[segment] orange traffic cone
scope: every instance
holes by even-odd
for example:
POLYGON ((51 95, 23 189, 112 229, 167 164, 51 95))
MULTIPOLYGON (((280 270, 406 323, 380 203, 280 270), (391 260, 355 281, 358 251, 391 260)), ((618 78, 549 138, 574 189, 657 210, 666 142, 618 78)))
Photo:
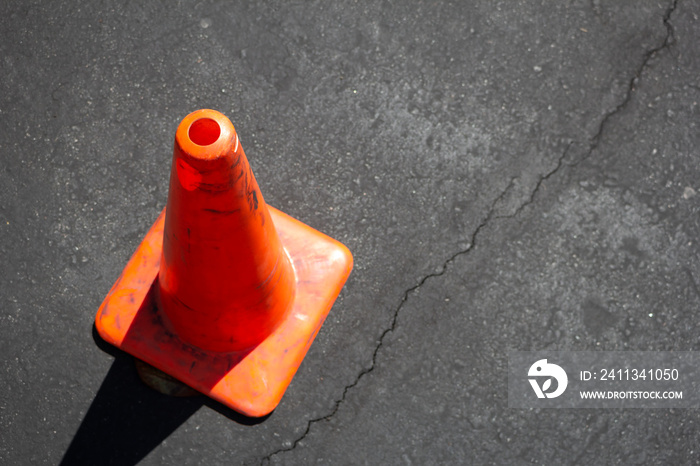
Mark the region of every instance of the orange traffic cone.
POLYGON ((221 113, 211 110, 200 110, 187 116, 177 129, 167 206, 146 236, 98 310, 95 326, 105 340, 203 393, 248 416, 264 416, 276 407, 351 271, 352 255, 342 244, 266 205, 231 122, 221 113))

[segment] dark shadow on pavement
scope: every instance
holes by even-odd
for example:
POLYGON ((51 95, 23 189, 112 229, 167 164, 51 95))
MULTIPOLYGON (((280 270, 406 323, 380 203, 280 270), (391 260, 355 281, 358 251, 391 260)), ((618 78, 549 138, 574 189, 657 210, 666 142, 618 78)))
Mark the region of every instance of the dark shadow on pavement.
POLYGON ((61 466, 84 465, 107 465, 132 466, 137 464, 200 408, 204 405, 218 412, 233 421, 243 425, 254 425, 265 421, 269 416, 261 418, 248 418, 202 395, 188 398, 170 397, 157 392, 146 386, 138 377, 132 357, 104 342, 93 328, 93 336, 99 348, 116 357, 61 462, 61 466))

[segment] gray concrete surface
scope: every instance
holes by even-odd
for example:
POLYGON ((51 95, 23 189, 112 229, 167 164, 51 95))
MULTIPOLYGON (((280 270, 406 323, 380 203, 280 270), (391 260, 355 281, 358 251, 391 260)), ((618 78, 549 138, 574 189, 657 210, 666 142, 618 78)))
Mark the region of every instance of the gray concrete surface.
POLYGON ((700 6, 688 0, 673 1, 470 2, 320 2, 299 4, 207 1, 153 4, 93 2, 11 2, 0 5, 0 161, 0 303, 0 373, 6 389, 0 399, 0 461, 9 464, 697 464, 700 435, 696 410, 521 410, 507 407, 507 353, 512 350, 698 350, 700 165, 698 149, 700 6), (233 120, 267 202, 345 243, 354 252, 355 269, 279 407, 267 419, 246 419, 210 400, 166 398, 141 385, 130 358, 93 336, 96 309, 165 202, 173 133, 183 115, 206 106, 224 112, 233 120))

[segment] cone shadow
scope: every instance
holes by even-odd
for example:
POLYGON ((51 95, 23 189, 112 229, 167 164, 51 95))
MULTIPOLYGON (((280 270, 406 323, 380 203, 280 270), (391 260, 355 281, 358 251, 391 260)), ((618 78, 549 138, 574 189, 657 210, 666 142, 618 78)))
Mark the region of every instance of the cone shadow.
POLYGON ((265 421, 269 416, 261 418, 248 418, 203 395, 187 398, 170 397, 157 392, 143 384, 137 374, 132 357, 105 342, 93 327, 93 336, 99 348, 116 357, 61 461, 61 466, 84 465, 105 465, 128 466, 136 465, 204 405, 241 425, 252 426, 265 421))
POLYGON ((117 356, 101 385, 60 464, 65 465, 93 465, 100 464, 123 465, 136 465, 203 405, 202 396, 185 399, 171 398, 156 392, 143 385, 136 374, 132 357, 122 353, 117 356))

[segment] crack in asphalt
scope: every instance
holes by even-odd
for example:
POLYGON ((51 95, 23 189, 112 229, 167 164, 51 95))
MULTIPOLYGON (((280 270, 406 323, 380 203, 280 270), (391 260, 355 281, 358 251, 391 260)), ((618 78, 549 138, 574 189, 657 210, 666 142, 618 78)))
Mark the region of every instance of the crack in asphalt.
POLYGON ((496 219, 510 219, 519 215, 524 208, 533 203, 536 195, 545 181, 552 177, 563 165, 570 148, 574 143, 573 139, 568 144, 563 153, 557 160, 555 167, 545 174, 540 176, 529 196, 527 200, 521 203, 512 214, 504 215, 500 215, 494 218, 496 219))
MULTIPOLYGON (((474 230, 467 246, 455 253, 445 260, 438 271, 426 275, 405 291, 398 305, 394 311, 390 326, 383 331, 377 340, 377 344, 372 354, 370 366, 359 373, 353 382, 345 386, 340 399, 336 400, 332 410, 328 415, 308 420, 305 431, 288 447, 279 449, 262 458, 259 464, 269 464, 272 458, 279 454, 294 450, 308 435, 313 425, 322 421, 328 421, 338 412, 340 407, 344 402, 349 391, 359 384, 361 380, 375 369, 378 354, 383 346, 385 337, 396 329, 400 312, 412 293, 420 289, 428 280, 439 277, 445 274, 451 264, 459 257, 470 253, 474 248, 480 233, 492 220, 511 219, 517 216, 529 205, 533 203, 538 193, 545 182, 560 171, 569 152, 575 141, 571 140, 568 144, 552 169, 540 176, 527 199, 518 206, 513 213, 506 215, 494 215, 499 205, 514 185, 515 178, 511 179, 508 185, 499 196, 494 199, 486 215, 474 230)), ((586 153, 580 160, 571 163, 567 166, 576 166, 591 156, 599 145, 603 134, 610 119, 625 108, 631 100, 635 86, 652 57, 661 51, 670 47, 675 41, 674 31, 670 19, 677 6, 679 0, 674 0, 663 16, 663 23, 667 31, 666 36, 662 44, 645 52, 642 62, 637 68, 629 82, 627 90, 620 104, 604 115, 596 132, 589 140, 590 144, 586 153)))
POLYGON ((377 356, 384 343, 384 340, 387 335, 395 330, 400 312, 412 293, 422 287, 429 279, 439 277, 445 274, 450 264, 457 258, 468 253, 474 248, 476 240, 480 232, 491 220, 499 202, 504 198, 513 186, 515 178, 512 178, 507 186, 503 191, 492 203, 487 214, 475 229, 466 248, 455 253, 446 260, 441 266, 439 271, 427 274, 414 285, 406 290, 393 314, 390 326, 384 330, 378 339, 378 343, 373 352, 370 366, 362 370, 351 384, 345 386, 341 398, 335 402, 335 406, 331 412, 325 416, 309 420, 307 424, 307 427, 302 435, 294 441, 290 447, 278 449, 262 459, 260 464, 270 463, 269 462, 273 456, 295 449, 298 445, 308 434, 313 424, 330 419, 336 414, 342 404, 345 400, 347 393, 359 383, 363 377, 370 373, 375 369, 377 356))
POLYGON ((675 35, 673 27, 670 21, 671 16, 676 9, 679 0, 674 0, 665 12, 663 16, 663 25, 665 26, 667 33, 663 41, 660 45, 645 52, 642 61, 629 81, 627 90, 623 99, 614 109, 604 115, 596 133, 590 140, 591 142, 588 151, 580 160, 571 163, 571 166, 576 166, 588 158, 598 147, 605 129, 610 119, 625 108, 631 100, 636 85, 649 62, 654 56, 663 50, 669 48, 675 41, 675 35))

